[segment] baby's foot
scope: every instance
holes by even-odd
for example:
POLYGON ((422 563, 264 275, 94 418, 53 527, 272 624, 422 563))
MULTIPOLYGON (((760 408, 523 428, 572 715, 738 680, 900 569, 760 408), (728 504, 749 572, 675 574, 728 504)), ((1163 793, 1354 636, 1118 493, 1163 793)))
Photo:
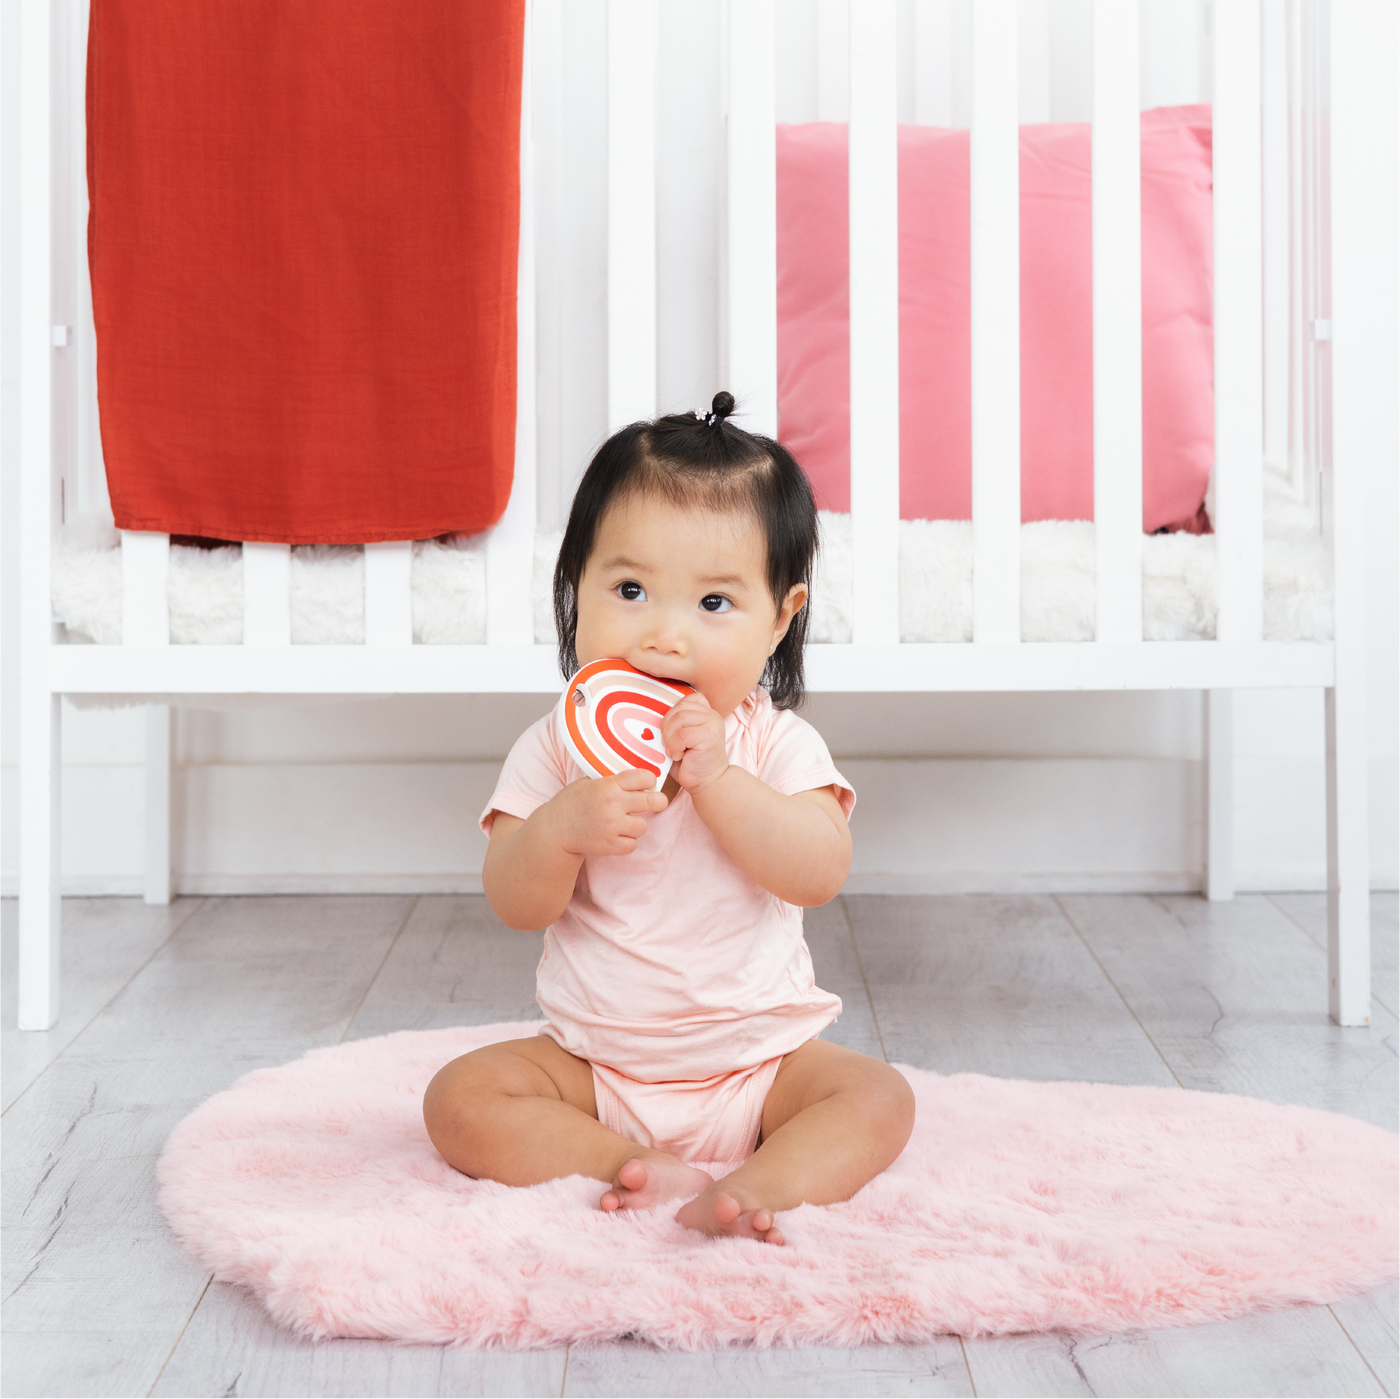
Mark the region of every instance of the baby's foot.
POLYGON ((761 1205, 756 1196, 746 1189, 721 1182, 684 1204, 675 1217, 684 1226, 712 1236, 725 1235, 752 1239, 781 1246, 785 1241, 772 1211, 761 1205))
POLYGON ((600 1200, 600 1208, 609 1212, 624 1208, 645 1208, 665 1200, 680 1197, 692 1197, 713 1186, 713 1179, 709 1175, 674 1158, 657 1154, 653 1157, 633 1157, 621 1167, 611 1189, 604 1193, 600 1200))

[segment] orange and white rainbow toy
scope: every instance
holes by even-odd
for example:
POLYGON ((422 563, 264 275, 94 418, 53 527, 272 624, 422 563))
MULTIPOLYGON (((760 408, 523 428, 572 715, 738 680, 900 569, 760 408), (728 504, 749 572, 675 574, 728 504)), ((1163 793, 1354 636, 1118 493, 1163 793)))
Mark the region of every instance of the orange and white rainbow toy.
POLYGON ((591 777, 606 776, 638 768, 655 773, 657 790, 663 786, 672 765, 662 743, 661 719, 677 702, 695 690, 684 682, 660 678, 639 670, 620 658, 598 659, 579 670, 565 688, 556 712, 559 734, 578 763, 591 777))

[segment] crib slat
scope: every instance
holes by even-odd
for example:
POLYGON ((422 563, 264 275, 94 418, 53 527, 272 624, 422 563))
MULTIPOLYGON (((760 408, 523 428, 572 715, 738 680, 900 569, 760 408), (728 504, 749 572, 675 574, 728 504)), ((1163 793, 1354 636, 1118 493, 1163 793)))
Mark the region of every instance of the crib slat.
POLYGON ((1138 7, 1118 0, 1094 0, 1093 25, 1092 224, 1093 276, 1094 510, 1096 561, 1096 641, 1127 642, 1142 640, 1142 453, 1140 124, 1138 86, 1138 7))
POLYGON ((816 54, 816 94, 817 120, 824 122, 843 122, 849 120, 849 62, 848 39, 851 20, 850 11, 851 0, 815 0, 816 54))
POLYGON ((538 464, 536 318, 537 271, 535 159, 533 121, 533 72, 537 46, 535 26, 543 21, 536 6, 527 0, 522 95, 520 154, 520 223, 517 280, 517 402, 514 473, 506 512, 487 537, 486 641, 490 645, 525 646, 534 643, 532 601, 534 540, 537 517, 537 476, 538 464))
POLYGON ((1213 121, 1215 446, 1214 521, 1219 580, 1217 637, 1223 641, 1250 641, 1262 638, 1262 189, 1260 35, 1259 0, 1217 0, 1214 9, 1215 100, 1213 121))
POLYGON ((610 432, 632 421, 653 417, 656 411, 655 90, 656 0, 608 0, 608 424, 610 432))
POLYGON ((776 146, 773 0, 730 0, 728 8, 728 99, 727 132, 728 197, 727 286, 728 358, 727 386, 735 395, 747 429, 773 436, 777 431, 776 146))
POLYGON ((123 586, 123 644, 139 646, 169 645, 169 612, 167 594, 169 562, 169 535, 156 533, 121 531, 121 555, 123 586))
POLYGON ((972 8, 972 107, 970 169, 971 235, 971 362, 973 601, 973 642, 1012 643, 1020 641, 1020 473, 1018 64, 1016 0, 978 0, 972 8))
POLYGON ((275 543, 245 542, 242 547, 244 601, 243 624, 243 645, 276 646, 289 645, 291 641, 291 609, 290 605, 291 555, 290 545, 275 543))
POLYGON ((954 126, 954 91, 955 75, 953 41, 953 8, 951 0, 914 0, 914 116, 916 124, 946 127, 954 126))
POLYGON ((849 235, 850 287, 850 471, 853 562, 853 640, 859 644, 893 644, 899 641, 899 326, 896 14, 894 0, 850 0, 849 235))
POLYGON ((364 547, 365 645, 411 645, 413 637, 411 579, 413 544, 408 541, 368 543, 364 547))

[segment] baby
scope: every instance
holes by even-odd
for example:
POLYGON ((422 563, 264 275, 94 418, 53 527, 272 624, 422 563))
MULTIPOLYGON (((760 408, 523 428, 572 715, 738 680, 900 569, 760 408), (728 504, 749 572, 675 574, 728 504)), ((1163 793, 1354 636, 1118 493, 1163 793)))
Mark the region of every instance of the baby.
POLYGON ((536 995, 548 1023, 538 1037, 495 1044, 453 1060, 430 1083, 423 1105, 429 1136, 448 1162, 467 1175, 522 1186, 577 1173, 613 1183, 599 1201, 605 1212, 683 1199, 676 1219, 695 1230, 783 1243, 776 1213, 799 1205, 843 1202, 896 1158, 911 1134, 915 1107, 908 1083, 887 1064, 817 1038, 841 1013, 840 999, 816 987, 800 910, 828 902, 841 890, 852 857, 847 818, 856 800, 818 734, 792 711, 802 698, 806 611, 818 533, 815 506, 803 472, 785 448, 726 422, 735 400, 721 392, 708 416, 677 415, 631 425, 612 436, 595 455, 576 493, 554 577, 555 606, 564 674, 604 657, 695 687, 665 715, 660 730, 678 788, 669 802, 643 769, 594 779, 577 767, 547 716, 515 743, 481 823, 489 838, 483 887, 498 917, 517 930, 546 929, 536 995))

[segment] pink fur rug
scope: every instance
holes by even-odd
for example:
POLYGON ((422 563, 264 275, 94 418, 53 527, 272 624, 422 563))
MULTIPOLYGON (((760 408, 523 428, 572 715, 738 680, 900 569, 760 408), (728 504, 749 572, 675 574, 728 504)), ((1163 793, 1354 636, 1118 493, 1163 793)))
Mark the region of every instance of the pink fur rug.
POLYGON ((788 1247, 699 1237, 673 1221, 674 1206, 606 1216, 596 1208, 600 1183, 576 1176, 523 1190, 467 1179, 446 1166, 426 1138, 419 1106, 424 1086, 445 1061, 486 1043, 535 1033, 529 1023, 389 1035, 314 1051, 290 1065, 251 1073, 198 1108, 172 1133, 159 1166, 162 1205, 175 1232, 220 1279, 250 1287, 277 1320, 302 1334, 525 1348, 634 1335, 671 1348, 918 1342, 938 1332, 971 1335, 1050 1330, 1107 1331, 1219 1320, 1264 1307, 1333 1300, 1393 1278, 1397 1264, 1397 1137, 1341 1115, 1202 1092, 1071 1083, 1034 1083, 903 1069, 917 1091, 918 1125, 902 1158, 845 1205, 797 1208, 781 1217, 788 1247))

